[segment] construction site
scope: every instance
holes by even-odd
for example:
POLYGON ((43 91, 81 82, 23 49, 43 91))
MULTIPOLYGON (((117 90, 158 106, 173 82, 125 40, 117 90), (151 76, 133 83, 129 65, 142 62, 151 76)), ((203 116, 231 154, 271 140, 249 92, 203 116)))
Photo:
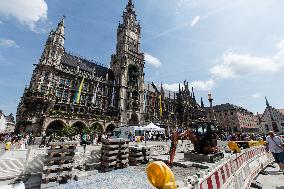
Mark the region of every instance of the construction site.
POLYGON ((218 147, 225 156, 215 161, 206 161, 203 159, 188 160, 187 155, 188 152, 194 153, 194 145, 190 140, 178 141, 175 152, 175 156, 171 158, 171 150, 168 143, 162 142, 148 142, 147 146, 136 143, 130 143, 125 139, 104 139, 101 146, 88 146, 85 154, 78 142, 55 142, 51 143, 49 148, 45 149, 34 149, 6 151, 0 158, 0 188, 24 188, 28 189, 43 188, 97 188, 101 189, 106 188, 126 189, 175 188, 243 188, 243 186, 249 186, 255 182, 256 176, 272 162, 272 156, 266 152, 261 145, 241 150, 239 153, 234 153, 233 150, 239 150, 236 145, 227 146, 228 141, 218 141, 218 147))

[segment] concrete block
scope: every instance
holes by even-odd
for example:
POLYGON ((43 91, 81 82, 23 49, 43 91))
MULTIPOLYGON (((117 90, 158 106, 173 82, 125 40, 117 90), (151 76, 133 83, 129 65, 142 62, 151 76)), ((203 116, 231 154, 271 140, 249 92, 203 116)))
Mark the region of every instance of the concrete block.
POLYGON ((43 184, 42 183, 40 188, 42 189, 51 188, 59 186, 59 183, 57 182, 48 182, 50 183, 43 184))
POLYGON ((74 178, 76 181, 81 180, 83 180, 89 177, 90 176, 87 172, 83 171, 78 172, 76 173, 74 178))

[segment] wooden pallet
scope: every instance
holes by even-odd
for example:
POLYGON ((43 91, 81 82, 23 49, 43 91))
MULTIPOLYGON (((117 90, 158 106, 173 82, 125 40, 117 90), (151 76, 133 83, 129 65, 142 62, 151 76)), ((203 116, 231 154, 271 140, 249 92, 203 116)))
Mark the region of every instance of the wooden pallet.
POLYGON ((62 183, 66 183, 68 180, 73 179, 74 176, 73 165, 75 153, 77 151, 76 148, 79 143, 79 142, 76 141, 74 142, 70 141, 72 142, 51 142, 50 144, 51 148, 47 150, 47 154, 48 154, 46 158, 47 160, 43 168, 42 181, 41 188, 48 188, 56 186, 62 183))

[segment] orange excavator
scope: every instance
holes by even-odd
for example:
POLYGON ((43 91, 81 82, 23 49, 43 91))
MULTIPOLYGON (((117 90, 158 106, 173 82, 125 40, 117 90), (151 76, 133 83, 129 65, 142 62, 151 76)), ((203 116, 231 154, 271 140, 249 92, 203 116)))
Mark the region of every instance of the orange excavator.
POLYGON ((194 147, 194 153, 206 156, 208 156, 209 162, 215 162, 215 161, 224 157, 224 155, 219 149, 217 146, 217 136, 216 136, 213 124, 210 122, 202 122, 195 125, 195 131, 188 129, 183 132, 174 131, 172 134, 171 140, 170 159, 168 163, 168 164, 172 166, 178 143, 178 140, 189 140, 193 143, 194 147))
POLYGON ((182 140, 180 139, 187 140, 191 140, 194 144, 197 140, 197 139, 195 135, 192 131, 189 129, 182 133, 177 132, 179 131, 174 131, 171 136, 171 142, 170 155, 170 159, 168 163, 170 165, 174 164, 173 163, 174 157, 175 157, 176 149, 178 144, 178 140, 182 140))

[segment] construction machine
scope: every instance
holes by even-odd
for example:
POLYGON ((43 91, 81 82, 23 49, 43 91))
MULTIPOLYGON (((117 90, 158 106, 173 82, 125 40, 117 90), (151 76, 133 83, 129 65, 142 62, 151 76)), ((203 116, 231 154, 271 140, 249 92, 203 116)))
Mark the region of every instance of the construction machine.
POLYGON ((188 129, 183 132, 174 131, 172 134, 171 144, 170 155, 170 159, 168 163, 170 165, 174 164, 173 163, 174 158, 178 142, 178 140, 189 140, 193 143, 194 147, 194 151, 192 152, 185 152, 185 157, 186 155, 190 157, 197 156, 195 159, 203 160, 206 161, 210 162, 214 162, 224 157, 223 151, 222 153, 217 146, 217 136, 215 130, 215 128, 212 122, 201 122, 194 125, 193 129, 188 129))

